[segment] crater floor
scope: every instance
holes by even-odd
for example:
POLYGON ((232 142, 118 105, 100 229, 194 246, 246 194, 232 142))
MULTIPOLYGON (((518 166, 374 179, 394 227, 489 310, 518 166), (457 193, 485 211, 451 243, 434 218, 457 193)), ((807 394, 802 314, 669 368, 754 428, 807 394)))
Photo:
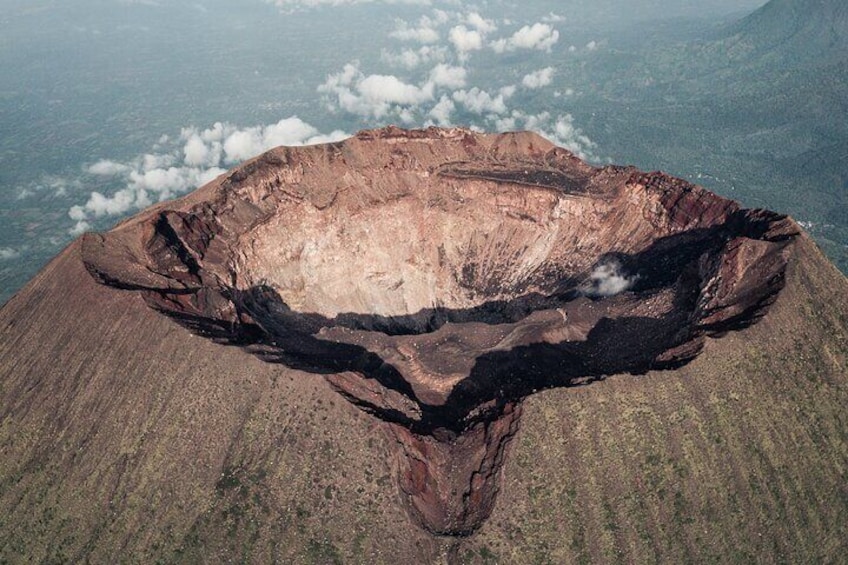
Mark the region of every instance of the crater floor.
POLYGON ((695 358, 705 339, 747 326, 763 316, 783 285, 787 244, 799 231, 792 220, 769 211, 748 209, 663 173, 642 173, 630 167, 593 167, 532 133, 485 135, 459 129, 404 130, 388 128, 363 132, 345 142, 301 148, 277 148, 237 168, 182 200, 157 205, 105 234, 88 234, 83 242, 83 258, 91 274, 105 284, 141 293, 150 306, 209 339, 244 347, 268 361, 323 375, 343 396, 385 423, 385 430, 398 440, 398 481, 410 511, 428 531, 459 536, 474 531, 492 511, 505 448, 517 428, 523 398, 541 389, 584 384, 608 375, 677 367, 695 358))

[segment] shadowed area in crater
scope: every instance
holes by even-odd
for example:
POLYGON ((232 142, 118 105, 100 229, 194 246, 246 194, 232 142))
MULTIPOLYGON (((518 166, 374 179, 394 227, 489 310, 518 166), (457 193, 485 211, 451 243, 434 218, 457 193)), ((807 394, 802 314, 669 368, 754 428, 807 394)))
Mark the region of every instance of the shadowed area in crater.
POLYGON ((705 338, 744 328, 763 316, 782 287, 786 261, 784 250, 798 231, 791 219, 764 210, 748 210, 678 179, 619 167, 593 168, 532 134, 481 135, 461 130, 404 131, 390 128, 362 134, 344 143, 296 149, 279 148, 221 178, 172 209, 161 206, 104 235, 85 236, 82 256, 91 274, 105 284, 141 292, 148 305, 195 332, 225 344, 243 347, 265 360, 323 376, 343 397, 383 421, 399 447, 399 486, 410 511, 422 526, 438 534, 463 535, 473 532, 492 511, 506 446, 518 427, 522 398, 543 389, 581 385, 615 374, 677 368, 698 356, 705 338))
MULTIPOLYGON (((502 406, 542 389, 583 383, 616 373, 643 373, 653 369, 673 368, 691 360, 700 349, 700 338, 706 331, 719 332, 737 329, 754 322, 780 285, 765 289, 744 313, 711 326, 700 326, 696 310, 702 276, 698 266, 701 259, 717 253, 741 228, 735 217, 723 226, 686 232, 657 240, 648 249, 633 255, 618 253, 600 257, 600 265, 614 261, 622 278, 631 281, 628 290, 613 296, 598 296, 574 277, 555 281, 561 292, 551 295, 531 294, 463 309, 429 309, 406 315, 384 316, 344 312, 332 317, 293 311, 272 287, 258 286, 243 290, 229 289, 225 295, 253 324, 236 332, 221 332, 214 319, 185 316, 173 311, 154 294, 147 297, 150 303, 201 333, 217 336, 228 343, 254 346, 254 351, 265 359, 319 375, 353 371, 405 396, 418 405, 415 416, 378 404, 352 398, 382 419, 403 424, 418 433, 431 435, 440 428, 459 434, 469 423, 469 418, 491 417, 502 406), (429 402, 419 397, 410 383, 417 381, 407 358, 393 364, 386 353, 407 344, 433 377, 461 373, 462 378, 442 400, 429 402), (662 355, 684 344, 689 345, 668 358, 662 355), (492 405, 486 417, 478 411, 481 406, 492 405), (640 315, 639 306, 650 301, 651 307, 640 315)), ((750 234, 755 238, 762 229, 750 224, 750 234)))

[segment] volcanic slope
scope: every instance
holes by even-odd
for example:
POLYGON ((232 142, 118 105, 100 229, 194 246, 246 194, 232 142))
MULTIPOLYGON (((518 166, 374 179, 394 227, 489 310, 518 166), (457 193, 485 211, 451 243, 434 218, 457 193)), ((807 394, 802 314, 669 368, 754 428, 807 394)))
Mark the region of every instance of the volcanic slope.
POLYGON ((0 311, 0 451, 0 558, 7 560, 133 561, 450 562, 833 560, 844 554, 848 515, 846 419, 848 284, 792 221, 768 212, 746 210, 681 181, 624 168, 593 169, 530 133, 487 136, 460 130, 410 132, 387 128, 327 147, 272 151, 180 201, 160 204, 102 236, 91 235, 72 244, 0 311), (417 213, 442 235, 431 249, 371 212, 387 205, 412 233, 417 213), (391 244, 420 261, 411 265, 381 264, 391 244), (329 162, 339 169, 310 186, 312 167, 329 162), (469 219, 497 220, 490 242, 469 219), (266 214, 287 207, 298 215, 266 214))
POLYGON ((795 65, 801 62, 813 65, 845 60, 848 46, 848 5, 838 0, 772 0, 727 30, 731 38, 738 42, 736 49, 741 51, 745 49, 772 57, 776 60, 784 59, 784 64, 795 65))

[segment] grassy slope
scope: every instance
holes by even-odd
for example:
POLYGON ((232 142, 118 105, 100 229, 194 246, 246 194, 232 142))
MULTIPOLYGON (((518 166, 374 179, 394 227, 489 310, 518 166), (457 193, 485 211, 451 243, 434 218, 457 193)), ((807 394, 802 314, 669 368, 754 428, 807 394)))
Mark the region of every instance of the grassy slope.
POLYGON ((608 562, 711 562, 722 563, 839 562, 848 552, 848 294, 848 282, 805 237, 801 247, 807 255, 791 264, 788 285, 768 316, 757 326, 710 341, 702 357, 676 373, 658 372, 639 377, 620 375, 581 389, 549 391, 531 398, 506 467, 506 484, 491 520, 476 537, 465 543, 459 552, 463 562, 555 563, 608 562))
MULTIPOLYGON (((123 293, 95 285, 80 267, 73 246, 0 312, 0 562, 37 561, 211 562, 384 563, 440 562, 450 542, 431 538, 413 526, 397 503, 386 439, 368 418, 333 394, 318 377, 267 365, 244 353, 194 337, 123 293), (93 349, 80 350, 78 335, 90 336, 93 349), (68 323, 55 326, 55 311, 68 323)), ((528 400, 521 428, 508 457, 504 485, 493 516, 478 534, 453 545, 453 561, 526 563, 607 562, 613 561, 720 562, 837 561, 846 551, 848 512, 848 375, 846 341, 848 282, 804 239, 803 258, 792 263, 788 287, 763 323, 709 343, 703 356, 679 372, 617 377, 584 388, 544 392, 528 400)))
POLYGON ((236 348, 223 347, 191 334, 148 309, 138 297, 96 285, 81 266, 75 244, 43 271, 0 312, 0 532, 0 563, 26 561, 157 562, 239 561, 316 563, 333 562, 419 562, 429 560, 440 544, 415 528, 397 502, 385 435, 374 427, 370 418, 337 396, 321 378, 262 362, 236 348), (80 336, 87 336, 90 349, 82 348, 80 336))

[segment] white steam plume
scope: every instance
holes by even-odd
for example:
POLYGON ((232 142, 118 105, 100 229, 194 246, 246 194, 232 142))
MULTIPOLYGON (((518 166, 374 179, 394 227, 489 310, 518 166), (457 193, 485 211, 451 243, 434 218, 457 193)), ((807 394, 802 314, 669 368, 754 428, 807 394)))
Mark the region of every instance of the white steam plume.
POLYGON ((630 289, 638 280, 638 275, 631 276, 624 272, 620 260, 613 258, 606 258, 598 262, 593 269, 588 279, 581 284, 579 289, 584 295, 592 297, 607 297, 617 295, 630 289))

